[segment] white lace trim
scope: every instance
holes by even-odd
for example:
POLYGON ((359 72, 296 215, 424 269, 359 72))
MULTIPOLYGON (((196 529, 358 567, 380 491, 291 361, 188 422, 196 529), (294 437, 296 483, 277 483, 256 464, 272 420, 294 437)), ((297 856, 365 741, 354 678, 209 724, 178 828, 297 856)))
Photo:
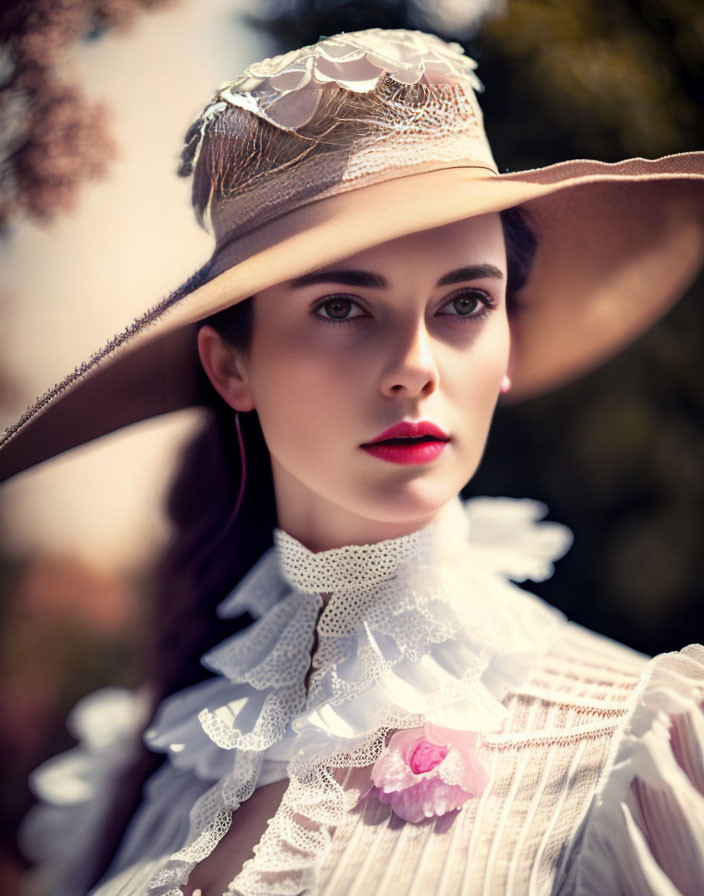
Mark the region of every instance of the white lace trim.
POLYGON ((223 617, 250 611, 257 621, 204 656, 204 664, 220 676, 165 700, 146 738, 152 748, 169 752, 172 763, 214 783, 192 808, 189 841, 152 880, 149 894, 176 896, 194 866, 211 852, 229 827, 231 812, 254 791, 266 762, 288 762, 289 788, 267 832, 227 893, 250 894, 293 894, 314 885, 318 865, 329 845, 332 828, 342 819, 347 800, 330 769, 368 766, 378 757, 389 731, 430 722, 463 730, 496 731, 506 714, 501 701, 508 689, 524 680, 532 664, 556 641, 565 618, 508 580, 544 579, 572 541, 568 529, 555 523, 537 522, 546 509, 536 502, 478 498, 464 506, 458 499, 450 502, 431 526, 404 537, 369 545, 345 547, 315 554, 282 530, 275 530, 275 544, 218 609, 223 617), (304 683, 316 630, 319 639, 307 692, 304 683), (321 593, 330 595, 321 616, 321 593))

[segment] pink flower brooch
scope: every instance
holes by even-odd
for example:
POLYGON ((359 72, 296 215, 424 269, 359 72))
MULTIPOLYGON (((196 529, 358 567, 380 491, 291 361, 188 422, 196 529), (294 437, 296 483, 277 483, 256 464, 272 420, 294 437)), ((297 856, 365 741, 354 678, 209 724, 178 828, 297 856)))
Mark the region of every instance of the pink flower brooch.
POLYGON ((428 817, 441 816, 460 807, 468 800, 482 794, 488 781, 488 775, 479 758, 475 732, 466 732, 448 729, 426 723, 422 728, 400 730, 394 734, 372 768, 373 791, 381 802, 390 805, 394 813, 408 822, 417 823, 428 817))

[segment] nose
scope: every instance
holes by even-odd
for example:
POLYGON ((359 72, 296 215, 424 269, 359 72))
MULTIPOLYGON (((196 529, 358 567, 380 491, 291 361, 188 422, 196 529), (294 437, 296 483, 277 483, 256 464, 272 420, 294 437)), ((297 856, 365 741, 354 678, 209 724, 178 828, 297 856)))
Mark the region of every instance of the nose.
POLYGON ((438 386, 439 374, 432 346, 432 342, 422 319, 397 328, 388 348, 387 362, 382 372, 380 384, 382 393, 390 398, 404 395, 415 398, 432 394, 438 386))

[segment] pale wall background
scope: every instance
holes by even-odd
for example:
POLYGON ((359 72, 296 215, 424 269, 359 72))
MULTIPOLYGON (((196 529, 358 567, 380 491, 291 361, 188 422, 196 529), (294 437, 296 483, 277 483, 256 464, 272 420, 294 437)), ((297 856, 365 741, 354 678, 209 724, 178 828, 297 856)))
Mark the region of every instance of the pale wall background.
MULTIPOLYGON (((237 12, 253 8, 246 0, 183 0, 172 7, 141 15, 129 34, 109 34, 74 50, 69 65, 89 99, 107 99, 112 109, 112 132, 121 152, 104 182, 83 184, 77 211, 59 215, 46 229, 24 221, 0 248, 0 350, 11 378, 19 385, 16 404, 0 423, 7 426, 35 397, 59 380, 126 324, 189 276, 211 253, 211 237, 199 228, 190 210, 190 180, 177 177, 175 171, 184 133, 220 83, 270 52, 260 34, 242 25, 237 12)), ((159 501, 178 446, 194 419, 187 413, 136 426, 72 452, 23 475, 4 488, 0 510, 10 551, 29 549, 81 555, 94 564, 111 568, 141 564, 164 535, 159 501)))

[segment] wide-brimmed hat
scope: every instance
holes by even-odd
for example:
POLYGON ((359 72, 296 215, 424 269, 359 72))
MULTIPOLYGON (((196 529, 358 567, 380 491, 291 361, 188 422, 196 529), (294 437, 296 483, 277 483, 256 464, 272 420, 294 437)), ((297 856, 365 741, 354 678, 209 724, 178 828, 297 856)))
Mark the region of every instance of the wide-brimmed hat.
POLYGON ((213 256, 185 283, 147 311, 37 401, 0 440, 0 481, 52 456, 137 421, 206 402, 206 384, 197 355, 196 332, 202 320, 259 292, 385 241, 477 215, 520 207, 539 243, 529 275, 519 292, 512 322, 514 400, 540 394, 591 369, 630 342, 670 308, 694 278, 704 259, 704 153, 692 152, 651 160, 636 158, 613 164, 580 159, 525 171, 499 174, 487 141, 475 90, 480 88, 473 63, 458 46, 420 32, 373 30, 328 37, 315 45, 251 66, 241 77, 223 84, 188 132, 180 171, 209 186, 208 199, 195 209, 216 238, 213 256), (232 130, 232 109, 247 126, 232 130))

